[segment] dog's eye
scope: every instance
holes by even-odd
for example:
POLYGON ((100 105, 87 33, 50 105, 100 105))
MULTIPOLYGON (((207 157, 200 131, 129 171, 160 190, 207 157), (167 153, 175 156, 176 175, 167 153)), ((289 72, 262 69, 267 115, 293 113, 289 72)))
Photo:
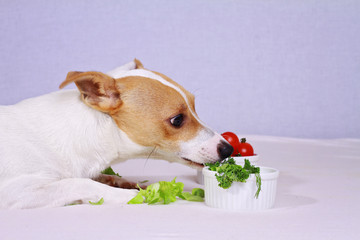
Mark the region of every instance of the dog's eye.
POLYGON ((179 128, 182 126, 184 118, 183 114, 178 114, 180 115, 177 115, 174 117, 170 119, 170 122, 174 127, 179 128))

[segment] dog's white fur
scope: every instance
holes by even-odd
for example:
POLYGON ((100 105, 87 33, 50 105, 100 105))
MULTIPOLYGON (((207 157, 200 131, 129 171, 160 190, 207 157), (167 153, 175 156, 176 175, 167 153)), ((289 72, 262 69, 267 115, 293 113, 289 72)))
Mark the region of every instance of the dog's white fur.
MULTIPOLYGON (((127 159, 147 157, 154 150, 153 146, 143 146, 130 139, 115 123, 111 116, 85 105, 79 96, 79 90, 63 90, 34 98, 25 100, 15 105, 9 106, 0 106, 0 208, 27 208, 63 206, 80 200, 85 203, 89 201, 96 201, 103 197, 106 203, 125 203, 137 194, 137 190, 131 190, 111 187, 92 180, 104 169, 112 164, 127 160, 127 159)), ((193 139, 182 142, 179 151, 175 153, 158 149, 150 157, 185 163, 187 158, 199 163, 218 160, 217 146, 223 138, 205 126, 193 139)), ((180 90, 152 72, 141 69, 135 69, 137 63, 133 61, 108 73, 111 77, 118 78, 129 76, 143 76, 157 80, 171 87, 177 91, 188 101, 184 93, 180 90)), ((196 114, 192 112, 194 118, 198 119, 196 114)))

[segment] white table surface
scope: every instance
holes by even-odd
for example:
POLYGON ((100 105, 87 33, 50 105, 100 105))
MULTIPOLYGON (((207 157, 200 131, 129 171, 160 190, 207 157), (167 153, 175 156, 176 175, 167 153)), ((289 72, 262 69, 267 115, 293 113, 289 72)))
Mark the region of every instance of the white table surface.
MULTIPOLYGON (((211 208, 202 203, 179 201, 169 205, 109 205, 105 204, 100 206, 80 205, 48 209, 12 210, 0 210, 0 240, 15 239, 169 239, 313 239, 360 239, 360 139, 313 140, 262 136, 247 136, 248 142, 252 143, 256 153, 261 157, 259 165, 280 169, 276 202, 273 209, 255 212, 236 212, 211 208)), ((114 170, 131 180, 150 180, 150 183, 165 180, 170 180, 177 175, 177 181, 184 182, 186 190, 202 186, 195 182, 196 171, 185 166, 157 160, 132 160, 113 166, 114 170)))

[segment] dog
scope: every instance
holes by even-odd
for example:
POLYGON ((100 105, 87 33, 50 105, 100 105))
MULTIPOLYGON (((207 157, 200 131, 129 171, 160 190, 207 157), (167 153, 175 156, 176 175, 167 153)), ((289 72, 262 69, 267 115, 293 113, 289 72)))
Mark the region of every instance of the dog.
MULTIPOLYGON (((59 207, 78 202, 85 203, 103 198, 107 204, 125 204, 137 194, 138 190, 112 187, 93 180, 101 178, 101 171, 114 164, 130 159, 148 157, 181 163, 196 168, 202 167, 204 163, 220 161, 231 155, 233 149, 222 136, 208 128, 199 118, 195 111, 194 96, 177 83, 161 73, 145 69, 141 62, 136 59, 105 74, 100 72, 69 72, 65 81, 59 86, 62 88, 71 83, 76 83, 77 89, 59 91, 26 100, 11 106, 0 106, 0 208, 12 209, 50 207, 59 207)), ((126 180, 121 183, 126 185, 126 180)))

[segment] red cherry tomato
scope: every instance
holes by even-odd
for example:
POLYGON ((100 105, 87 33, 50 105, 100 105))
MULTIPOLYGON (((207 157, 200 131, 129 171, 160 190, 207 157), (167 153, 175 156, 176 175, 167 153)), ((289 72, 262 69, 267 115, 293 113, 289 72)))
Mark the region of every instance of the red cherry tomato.
POLYGON ((225 139, 234 149, 234 150, 231 156, 235 156, 239 153, 238 150, 239 140, 236 134, 235 134, 231 132, 226 132, 221 134, 225 139))
POLYGON ((240 156, 253 156, 254 154, 254 152, 253 148, 250 144, 246 142, 246 138, 241 138, 241 141, 238 146, 238 153, 242 155, 240 156))

